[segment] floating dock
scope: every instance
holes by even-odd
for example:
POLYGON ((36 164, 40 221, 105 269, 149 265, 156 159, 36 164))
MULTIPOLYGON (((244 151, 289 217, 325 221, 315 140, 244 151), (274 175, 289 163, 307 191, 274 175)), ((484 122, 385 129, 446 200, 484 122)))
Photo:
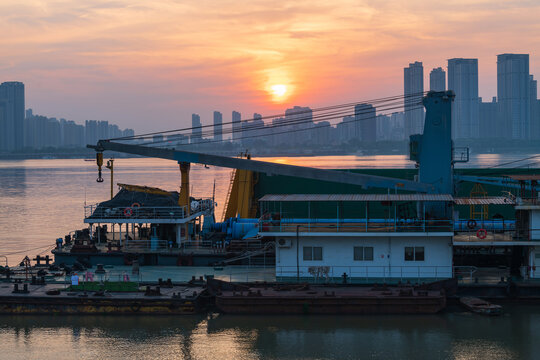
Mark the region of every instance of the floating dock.
POLYGON ((36 285, 26 284, 4 284, 0 285, 0 314, 125 314, 186 315, 198 313, 205 309, 206 300, 201 296, 205 288, 199 286, 172 286, 167 288, 159 287, 149 288, 145 291, 127 292, 91 291, 73 291, 68 287, 63 289, 57 284, 36 285))
POLYGON ((236 314, 432 314, 442 311, 446 306, 446 295, 444 290, 422 290, 407 286, 397 287, 376 286, 372 287, 346 286, 310 286, 306 284, 302 285, 284 285, 247 287, 237 286, 233 288, 227 286, 222 290, 217 286, 211 284, 215 293, 215 303, 218 310, 225 313, 236 314))

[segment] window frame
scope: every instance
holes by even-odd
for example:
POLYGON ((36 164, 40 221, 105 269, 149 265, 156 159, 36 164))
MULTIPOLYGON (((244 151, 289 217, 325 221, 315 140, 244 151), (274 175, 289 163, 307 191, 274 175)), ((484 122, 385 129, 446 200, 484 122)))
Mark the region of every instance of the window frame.
POLYGON ((303 261, 323 261, 323 247, 321 246, 303 246, 303 261))
POLYGON ((353 246, 353 261, 373 261, 374 259, 374 247, 372 246, 353 246), (366 255, 366 250, 369 249, 368 251, 371 251, 370 257, 369 259, 366 255), (357 259, 357 251, 360 256, 357 259))
POLYGON ((425 246, 405 246, 404 249, 404 261, 407 262, 421 262, 425 261, 425 246), (408 256, 408 249, 411 249, 409 259, 408 256), (420 255, 421 253, 421 259, 419 259, 420 255))

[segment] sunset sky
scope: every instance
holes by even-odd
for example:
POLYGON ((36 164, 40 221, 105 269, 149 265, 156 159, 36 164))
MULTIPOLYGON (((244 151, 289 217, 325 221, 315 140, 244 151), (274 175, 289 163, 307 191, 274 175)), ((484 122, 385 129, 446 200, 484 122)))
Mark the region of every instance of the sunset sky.
POLYGON ((176 1, 26 0, 22 1, 0 0, 0 81, 23 81, 26 86, 26 105, 39 114, 65 118, 81 122, 87 119, 106 120, 142 132, 190 126, 192 113, 200 113, 203 124, 210 124, 212 111, 217 110, 224 112, 224 121, 231 121, 231 110, 239 110, 246 119, 256 112, 266 115, 277 114, 294 105, 317 107, 403 94, 403 67, 416 60, 423 61, 426 91, 429 72, 433 67, 446 67, 448 57, 479 58, 480 94, 486 101, 496 94, 496 55, 502 53, 529 53, 531 74, 540 77, 540 1, 374 1, 264 0, 176 1))

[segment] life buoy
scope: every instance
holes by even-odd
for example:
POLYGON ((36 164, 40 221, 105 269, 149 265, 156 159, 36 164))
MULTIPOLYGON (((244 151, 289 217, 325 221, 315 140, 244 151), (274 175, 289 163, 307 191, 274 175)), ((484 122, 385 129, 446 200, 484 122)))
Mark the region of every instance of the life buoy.
POLYGON ((467 223, 467 227, 470 229, 474 229, 477 225, 477 223, 474 219, 470 219, 467 223))
POLYGON ((133 209, 130 207, 128 207, 124 209, 124 214, 127 218, 128 217, 132 216, 133 212, 133 209))
POLYGON ((485 239, 487 235, 487 230, 483 229, 479 229, 476 234, 479 239, 485 239))
POLYGON ((137 207, 138 207, 142 206, 138 203, 136 202, 131 205, 132 208, 137 207))

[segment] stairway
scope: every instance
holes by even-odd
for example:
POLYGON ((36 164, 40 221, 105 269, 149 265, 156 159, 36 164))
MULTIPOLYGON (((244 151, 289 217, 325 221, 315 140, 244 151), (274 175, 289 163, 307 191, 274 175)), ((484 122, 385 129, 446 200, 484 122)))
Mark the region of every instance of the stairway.
POLYGON ((222 218, 222 222, 226 221, 225 217, 230 200, 230 198, 236 174, 236 169, 232 169, 228 191, 226 197, 225 204, 223 209, 222 218))

